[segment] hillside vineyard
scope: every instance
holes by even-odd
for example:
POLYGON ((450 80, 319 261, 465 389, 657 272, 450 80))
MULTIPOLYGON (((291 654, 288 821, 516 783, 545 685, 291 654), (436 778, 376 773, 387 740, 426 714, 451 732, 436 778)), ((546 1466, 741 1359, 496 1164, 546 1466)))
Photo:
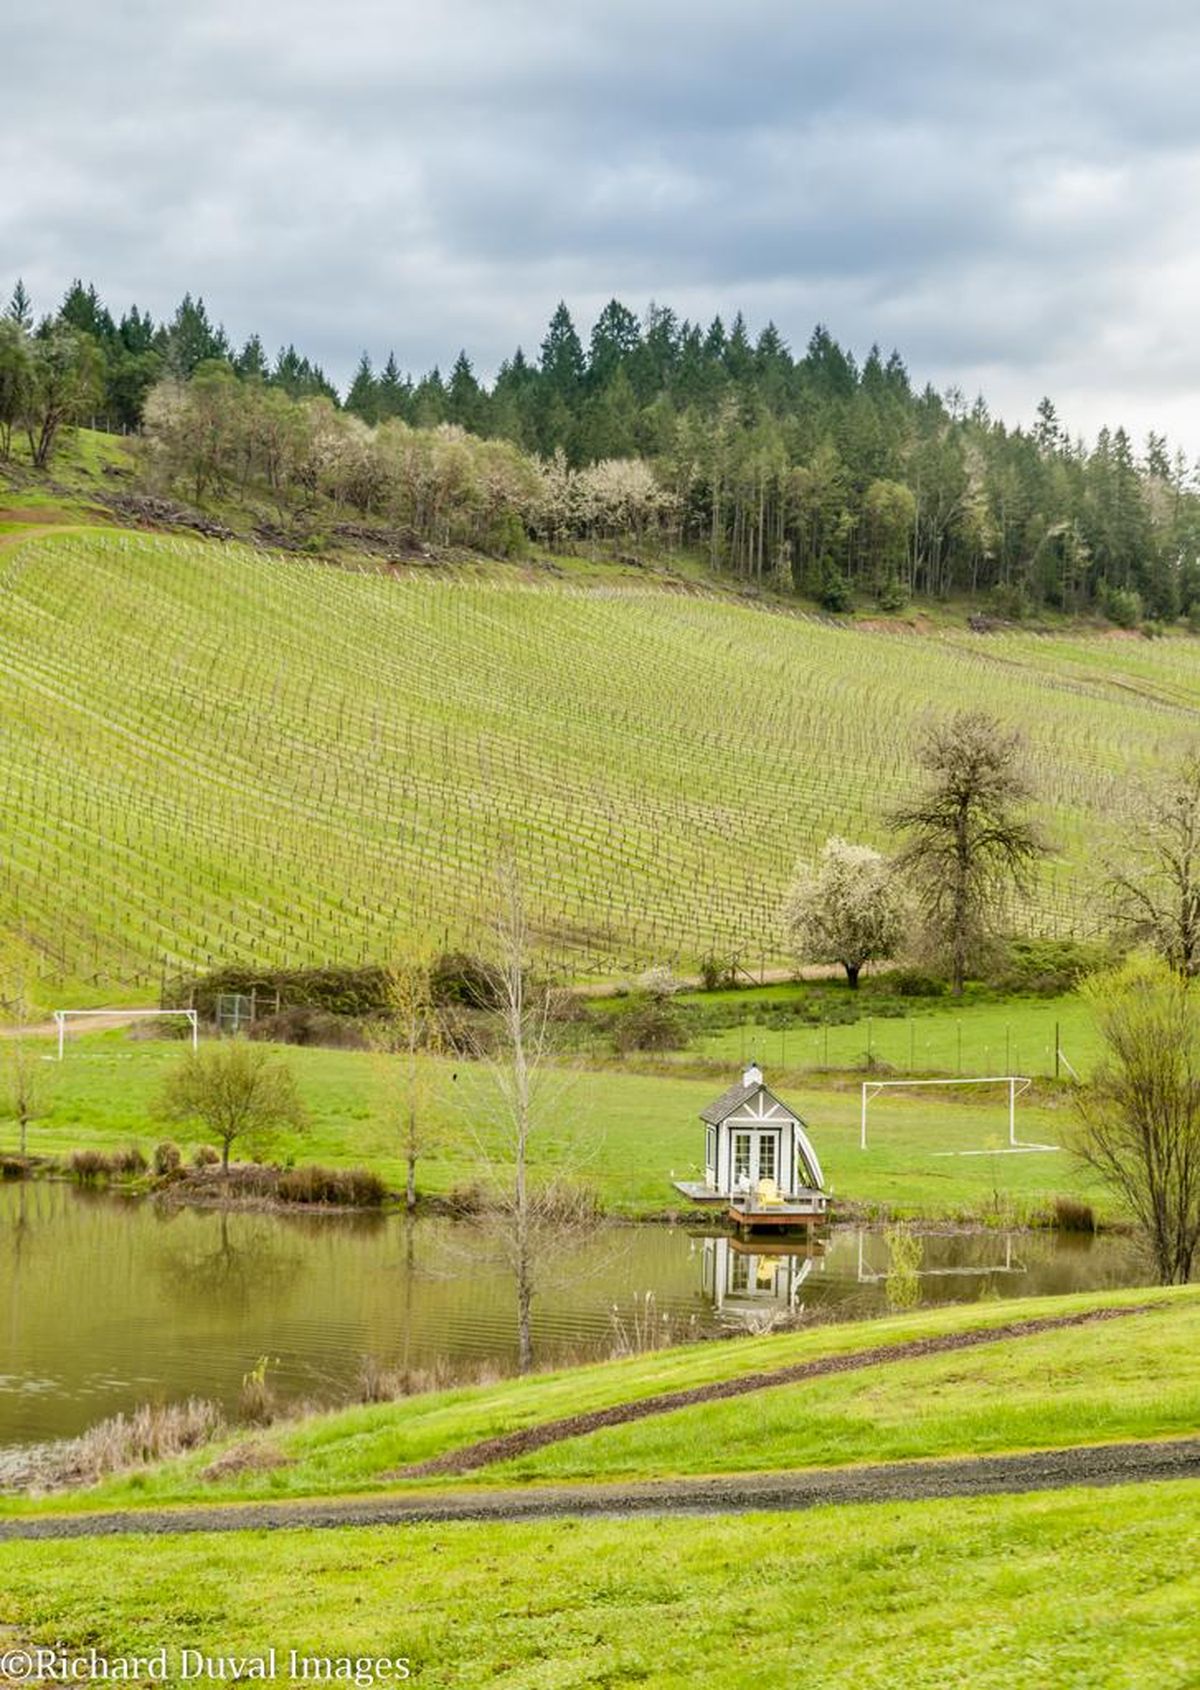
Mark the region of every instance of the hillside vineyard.
POLYGON ((753 960, 780 954, 779 903, 794 863, 833 832, 886 844, 885 813, 912 781, 911 737, 924 712, 971 705, 990 710, 1027 733, 1046 827, 1056 845, 1025 917, 1044 933, 1090 930, 1085 866, 1132 775, 1162 767, 1187 747, 1200 694, 1194 644, 1181 640, 864 630, 650 587, 573 588, 513 572, 397 577, 171 538, 93 533, 33 539, 6 553, 0 574, 5 750, 0 777, 0 919, 34 941, 47 976, 130 984, 152 982, 161 969, 243 959, 287 965, 386 957, 413 930, 461 943, 486 896, 484 882, 506 836, 516 842, 544 947, 576 975, 738 950, 753 960))

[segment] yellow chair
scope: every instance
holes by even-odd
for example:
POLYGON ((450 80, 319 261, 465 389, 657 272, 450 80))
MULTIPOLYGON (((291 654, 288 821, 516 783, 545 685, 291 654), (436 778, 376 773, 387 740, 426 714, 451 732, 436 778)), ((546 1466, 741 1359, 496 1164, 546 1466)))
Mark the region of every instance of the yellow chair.
POLYGON ((769 1207, 782 1205, 785 1199, 779 1190, 777 1183, 773 1178, 763 1178, 758 1181, 756 1196, 757 1207, 769 1207))

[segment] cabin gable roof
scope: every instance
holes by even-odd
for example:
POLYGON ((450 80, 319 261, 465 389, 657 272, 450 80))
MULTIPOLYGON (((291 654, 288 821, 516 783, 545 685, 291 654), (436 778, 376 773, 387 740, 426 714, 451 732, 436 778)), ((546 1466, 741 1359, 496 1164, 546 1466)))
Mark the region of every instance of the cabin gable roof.
POLYGON ((700 1112, 700 1118, 708 1125, 719 1125, 746 1108, 761 1096, 760 1106, 753 1116, 755 1121, 775 1115, 780 1119, 800 1121, 801 1117, 773 1094, 761 1080, 749 1083, 737 1082, 711 1104, 700 1112))

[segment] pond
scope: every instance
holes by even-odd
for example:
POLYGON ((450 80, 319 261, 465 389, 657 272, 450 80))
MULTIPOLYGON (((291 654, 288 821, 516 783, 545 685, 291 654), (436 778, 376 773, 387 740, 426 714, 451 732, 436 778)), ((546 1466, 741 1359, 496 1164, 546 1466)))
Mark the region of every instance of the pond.
MULTIPOLYGON (((265 1355, 279 1396, 327 1404, 354 1398, 365 1361, 462 1377, 516 1369, 513 1289, 496 1241, 483 1224, 376 1216, 261 1214, 185 1209, 57 1184, 0 1185, 0 1446, 74 1435, 102 1418, 145 1402, 208 1396, 235 1410, 243 1376, 265 1355)), ((868 1314, 886 1309, 887 1240, 877 1231, 840 1227, 812 1249, 751 1246, 681 1228, 607 1224, 572 1240, 541 1266, 533 1329, 537 1365, 605 1357, 624 1347, 642 1347, 648 1328, 676 1340, 714 1335, 804 1310, 868 1314)), ((1127 1240, 1043 1234, 926 1234, 919 1283, 922 1303, 1080 1290, 1138 1283, 1146 1268, 1127 1240)))

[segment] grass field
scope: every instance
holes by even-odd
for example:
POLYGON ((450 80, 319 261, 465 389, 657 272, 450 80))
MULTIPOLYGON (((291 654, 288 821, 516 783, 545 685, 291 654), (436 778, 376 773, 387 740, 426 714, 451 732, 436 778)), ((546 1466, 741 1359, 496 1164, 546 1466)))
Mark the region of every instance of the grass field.
MULTIPOLYGON (((406 1659, 416 1683, 558 1689, 636 1683, 680 1689, 711 1680, 756 1690, 810 1676, 825 1686, 1043 1690, 1044 1685, 1179 1690, 1194 1683, 1200 1484, 1175 1482, 964 1500, 840 1507, 787 1515, 428 1525, 5 1544, 0 1604, 3 1645, 41 1643, 117 1656, 168 1649, 168 1682, 179 1682, 183 1648, 225 1657, 266 1653, 406 1659)), ((481 1474, 481 1481, 705 1472, 1034 1448, 1193 1431, 1200 1294, 1190 1290, 1034 1301, 992 1309, 949 1309, 725 1345, 698 1347, 333 1415, 260 1434, 290 1464, 213 1483, 200 1475, 211 1451, 49 1506, 56 1508, 339 1493, 371 1487, 396 1463, 558 1415, 839 1351, 1071 1309, 1151 1300, 1162 1307, 1107 1325, 1008 1339, 989 1347, 802 1383, 593 1434, 481 1474)), ((6 1503, 8 1513, 48 1505, 6 1503)))
POLYGON ((502 836, 516 837, 545 947, 573 974, 737 949, 750 958, 779 953, 776 911, 794 860, 834 832, 881 840, 881 817, 910 781, 909 735, 927 710, 979 704, 1027 731, 1056 857, 1045 867, 1030 920, 1043 930, 1090 927, 1093 913, 1080 875, 1132 774, 1161 767, 1191 740, 1200 687, 1193 643, 1182 637, 1155 642, 1077 635, 868 632, 582 571, 492 565, 396 576, 159 535, 32 525, 6 536, 0 560, 0 714, 7 744, 0 781, 0 924, 21 927, 36 945, 46 983, 60 977, 78 991, 108 981, 147 994, 166 967, 245 959, 294 964, 382 956, 415 931, 446 944, 469 928, 502 836))
MULTIPOLYGON (((1002 1089, 884 1093, 871 1104, 868 1151, 859 1149, 860 1102, 857 1080, 837 1084, 802 1072, 768 1070, 768 1079, 807 1119, 834 1199, 891 1208, 903 1213, 1019 1221, 1042 1210, 1059 1194, 1080 1196, 1111 1213, 1105 1193, 1068 1150, 1074 1119, 1069 1093, 1049 1090, 1037 1101, 1018 1104, 1018 1136, 1063 1147, 1051 1153, 1007 1155, 1007 1101, 1002 1089)), ((539 1173, 568 1174, 594 1186, 606 1208, 621 1214, 656 1214, 681 1204, 671 1179, 699 1177, 704 1143, 698 1113, 729 1081, 723 1070, 708 1079, 585 1067, 566 1073, 552 1120, 532 1152, 539 1173)), ((81 1147, 116 1149, 135 1141, 148 1153, 157 1141, 180 1133, 155 1114, 165 1075, 183 1049, 174 1041, 132 1040, 120 1032, 73 1039, 62 1067, 48 1065, 51 1111, 31 1128, 30 1150, 59 1156, 81 1147)), ((308 1131, 281 1137, 272 1155, 342 1166, 367 1163, 400 1189, 404 1178, 399 1143, 381 1121, 379 1061, 366 1053, 295 1048, 281 1052, 292 1067, 311 1115, 308 1131)), ((417 1174, 421 1191, 440 1196, 480 1178, 481 1150, 492 1142, 480 1125, 488 1081, 477 1066, 449 1062, 437 1100, 437 1144, 417 1174)), ((3 1129, 0 1148, 15 1145, 14 1127, 3 1129)))
POLYGON ((810 1680, 833 1690, 1047 1690, 1181 1690, 1195 1683, 1200 1485, 1176 1484, 742 1518, 451 1526, 5 1545, 0 1616, 24 1636, 117 1654, 196 1646, 217 1654, 247 1654, 273 1645, 310 1654, 409 1657, 416 1684, 546 1690, 637 1684, 680 1690, 711 1682, 753 1690, 810 1680))
MULTIPOLYGON (((1067 1078, 1071 1068, 1086 1078, 1101 1051, 1093 1016, 1079 996, 956 1002, 951 998, 896 1000, 884 1005, 864 1003, 855 1022, 810 1025, 798 1018, 789 1020, 779 1012, 799 997, 819 995, 834 1012, 857 1006, 844 987, 829 984, 819 990, 787 985, 736 994, 768 1020, 704 1032, 693 1050, 734 1065, 752 1058, 773 1069, 855 1069, 870 1061, 902 1078, 908 1074, 1054 1076, 1056 1039, 1069 1067, 1060 1063, 1060 1073, 1067 1078)), ((677 1060, 686 1065, 691 1052, 682 1052, 677 1060)))
POLYGON ((239 1434, 259 1446, 266 1439, 280 1464, 208 1478, 211 1448, 67 1497, 0 1501, 2 1513, 82 1511, 102 1507, 327 1495, 396 1488, 395 1469, 486 1438, 568 1415, 860 1349, 1094 1309, 1154 1305, 1151 1311, 1102 1324, 1007 1339, 996 1344, 796 1383, 589 1433, 463 1477, 409 1480, 410 1486, 661 1477, 991 1453, 1188 1434, 1195 1429, 1200 1373, 1200 1290, 1155 1289, 1008 1300, 1002 1304, 955 1306, 727 1343, 689 1346, 616 1361, 320 1415, 264 1433, 239 1434))

